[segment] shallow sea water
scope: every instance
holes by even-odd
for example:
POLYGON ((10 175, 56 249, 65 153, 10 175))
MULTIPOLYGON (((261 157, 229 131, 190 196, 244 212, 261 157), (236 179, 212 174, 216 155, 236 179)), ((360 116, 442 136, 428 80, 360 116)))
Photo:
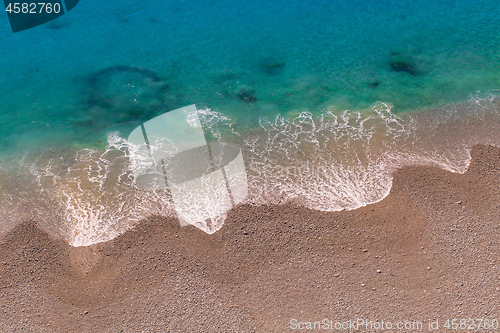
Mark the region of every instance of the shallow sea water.
POLYGON ((323 210, 353 209, 383 199, 391 189, 391 171, 408 164, 433 164, 454 172, 465 172, 469 162, 469 148, 476 143, 498 144, 498 96, 500 85, 500 2, 487 0, 477 1, 254 1, 246 3, 227 1, 106 1, 86 0, 56 21, 13 35, 5 19, 0 28, 0 44, 2 48, 0 87, 0 230, 5 231, 29 217, 74 245, 88 245, 115 237, 148 216, 174 214, 170 200, 163 192, 138 189, 131 179, 126 138, 135 127, 159 114, 193 103, 197 105, 213 140, 237 142, 242 148, 250 189, 248 203, 261 204, 297 200, 307 207, 323 210))

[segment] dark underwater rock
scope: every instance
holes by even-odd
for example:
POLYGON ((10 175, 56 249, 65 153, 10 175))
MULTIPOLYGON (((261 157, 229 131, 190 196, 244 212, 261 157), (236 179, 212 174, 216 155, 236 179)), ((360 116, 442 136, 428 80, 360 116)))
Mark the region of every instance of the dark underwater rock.
POLYGON ((162 80, 160 76, 151 70, 132 66, 123 65, 119 65, 103 69, 91 75, 88 79, 88 87, 86 123, 90 119, 95 119, 95 125, 99 125, 106 126, 113 123, 133 121, 145 121, 160 113, 160 111, 169 108, 176 108, 177 106, 175 94, 170 93, 170 85, 162 80))
POLYGON ((416 64, 418 63, 412 55, 407 54, 399 52, 391 51, 390 56, 389 65, 391 70, 395 72, 401 72, 408 73, 414 76, 422 75, 424 73, 423 69, 416 64))
POLYGON ((284 61, 282 61, 274 59, 267 59, 265 60, 264 60, 259 63, 259 67, 261 71, 270 76, 275 76, 279 74, 283 71, 286 64, 284 61))
POLYGON ((249 104, 251 104, 257 101, 257 99, 255 95, 255 91, 253 89, 243 88, 236 93, 236 97, 240 100, 249 104))
POLYGON ((407 60, 404 60, 394 59, 390 61, 390 67, 392 71, 400 72, 404 72, 408 73, 412 75, 417 75, 418 72, 416 66, 411 62, 407 60))
POLYGON ((382 82, 379 80, 375 80, 371 81, 368 85, 370 88, 375 88, 379 87, 382 82))

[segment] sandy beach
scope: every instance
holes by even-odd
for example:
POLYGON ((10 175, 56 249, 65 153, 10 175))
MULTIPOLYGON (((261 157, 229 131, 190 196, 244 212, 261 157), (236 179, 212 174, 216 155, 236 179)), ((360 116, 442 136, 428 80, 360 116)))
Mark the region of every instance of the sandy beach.
MULTIPOLYGON (((472 161, 466 174, 456 174, 434 167, 412 166, 395 171, 391 192, 383 201, 351 211, 318 212, 290 204, 275 206, 241 205, 231 211, 222 229, 211 236, 193 227, 181 228, 176 220, 158 217, 145 220, 137 227, 110 241, 87 247, 73 248, 63 241, 52 238, 33 221, 25 221, 0 239, 0 332, 282 332, 306 330, 308 323, 321 322, 324 327, 328 323, 362 320, 376 322, 406 323, 422 322, 423 328, 398 330, 408 332, 429 331, 429 322, 438 323, 440 331, 450 331, 444 327, 447 319, 500 319, 500 149, 488 146, 476 146, 471 151, 472 161)), ((340 331, 370 331, 365 325, 340 331)), ((477 327, 471 331, 487 331, 477 327)))

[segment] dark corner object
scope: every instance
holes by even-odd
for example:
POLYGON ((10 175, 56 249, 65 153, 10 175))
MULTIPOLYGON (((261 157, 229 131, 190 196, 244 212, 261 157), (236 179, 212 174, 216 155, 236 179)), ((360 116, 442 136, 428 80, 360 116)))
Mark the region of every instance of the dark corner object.
POLYGON ((23 2, 19 0, 4 0, 7 15, 9 19, 12 31, 14 33, 29 29, 53 20, 63 15, 75 7, 80 0, 48 0, 41 2, 30 0, 31 1, 26 0, 23 2))

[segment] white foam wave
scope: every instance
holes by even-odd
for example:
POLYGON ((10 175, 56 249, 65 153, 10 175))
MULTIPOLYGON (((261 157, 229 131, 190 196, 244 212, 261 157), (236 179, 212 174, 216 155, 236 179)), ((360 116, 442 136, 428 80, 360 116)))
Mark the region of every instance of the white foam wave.
POLYGON ((133 185, 128 166, 129 161, 126 154, 126 142, 114 133, 108 138, 109 144, 104 152, 91 149, 84 149, 79 151, 73 156, 63 157, 70 161, 66 165, 59 163, 57 158, 52 159, 40 158, 30 166, 30 172, 34 177, 37 187, 37 195, 44 199, 57 202, 62 208, 62 213, 66 238, 72 246, 83 246, 108 240, 113 238, 132 227, 141 220, 152 215, 171 215, 167 198, 155 191, 144 192, 133 185))
MULTIPOLYGON (((435 165, 453 172, 465 172, 470 162, 470 146, 479 143, 498 144, 496 137, 499 132, 498 100, 489 98, 472 98, 468 103, 402 115, 395 115, 390 104, 380 102, 365 110, 335 112, 330 109, 318 116, 306 111, 291 119, 283 116, 273 118, 261 117, 259 129, 236 129, 228 117, 209 109, 201 110, 200 114, 212 138, 220 143, 229 140, 241 143, 249 184, 249 195, 246 202, 257 205, 270 203, 279 204, 292 200, 310 208, 325 211, 353 209, 382 200, 390 191, 392 184, 392 172, 402 166, 416 164, 435 165)), ((131 228, 143 219, 153 215, 175 216, 173 204, 164 191, 141 189, 134 184, 131 172, 129 154, 133 147, 118 133, 110 133, 106 150, 85 149, 78 151, 48 151, 34 161, 24 164, 29 173, 23 175, 21 164, 16 172, 3 171, 0 186, 0 219, 9 220, 34 218, 45 223, 46 228, 63 237, 73 246, 83 246, 109 240, 131 228), (22 180, 12 181, 12 173, 22 180)))

